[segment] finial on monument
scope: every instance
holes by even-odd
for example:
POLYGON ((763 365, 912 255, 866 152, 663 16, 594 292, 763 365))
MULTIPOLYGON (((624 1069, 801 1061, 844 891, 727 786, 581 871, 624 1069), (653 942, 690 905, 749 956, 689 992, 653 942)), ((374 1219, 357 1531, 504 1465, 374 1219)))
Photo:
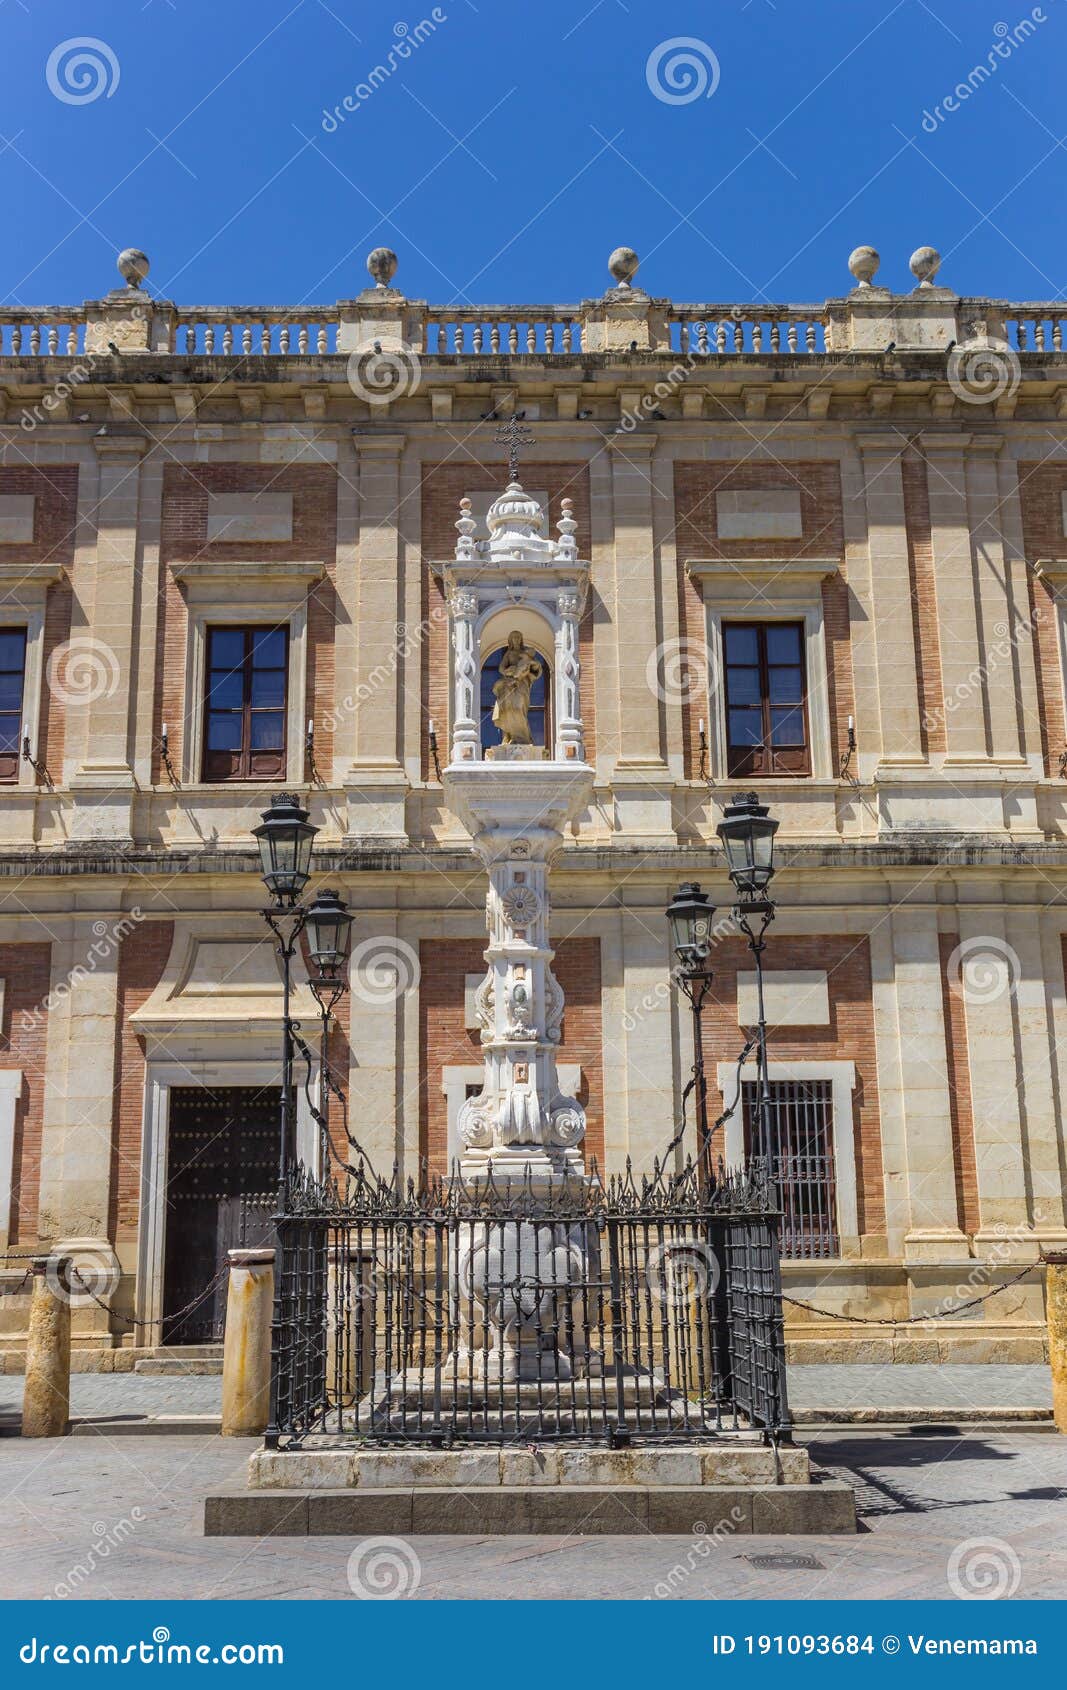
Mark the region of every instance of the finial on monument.
POLYGON ((632 248, 620 247, 613 250, 608 261, 608 268, 617 289, 630 289, 633 285, 633 279, 639 267, 639 259, 637 254, 632 248))
POLYGON ((908 265, 916 279, 920 289, 933 288, 941 263, 941 254, 931 246, 923 246, 914 251, 908 265))
POLYGON ((533 444, 534 438, 532 431, 524 425, 521 414, 513 413, 506 423, 502 424, 497 430, 494 436, 494 442, 508 447, 509 472, 509 482, 514 483, 518 482, 518 463, 520 446, 533 444))
POLYGON ((150 268, 150 262, 146 254, 138 249, 128 248, 121 251, 117 256, 116 265, 121 275, 130 289, 139 290, 150 268))
POLYGON ((389 289, 398 267, 397 253, 386 247, 377 247, 371 251, 366 260, 367 269, 374 280, 377 288, 384 291, 389 289))

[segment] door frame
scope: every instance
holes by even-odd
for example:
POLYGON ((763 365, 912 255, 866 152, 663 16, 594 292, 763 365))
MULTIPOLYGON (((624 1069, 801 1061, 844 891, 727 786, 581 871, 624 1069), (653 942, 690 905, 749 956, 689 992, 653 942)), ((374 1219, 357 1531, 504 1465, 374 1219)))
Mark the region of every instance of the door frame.
MULTIPOLYGON (((232 1087, 280 1086, 281 1082, 281 1052, 277 1056, 254 1059, 176 1061, 172 1053, 146 1061, 142 1146, 135 1316, 142 1323, 140 1343, 153 1348, 162 1344, 163 1283, 166 1239, 166 1193, 168 1172, 170 1088, 202 1086, 210 1091, 232 1087)), ((296 1153, 316 1176, 320 1173, 318 1133, 302 1085, 297 1085, 296 1153)), ((317 1080, 312 1092, 318 1105, 317 1080)))

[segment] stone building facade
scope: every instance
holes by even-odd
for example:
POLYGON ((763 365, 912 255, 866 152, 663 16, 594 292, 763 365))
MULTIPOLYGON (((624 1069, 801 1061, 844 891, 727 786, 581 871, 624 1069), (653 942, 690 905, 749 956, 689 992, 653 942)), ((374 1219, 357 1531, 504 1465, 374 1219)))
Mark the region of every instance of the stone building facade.
MULTIPOLYGON (((280 976, 264 930, 252 830, 273 790, 298 791, 317 825, 315 883, 336 885, 356 913, 351 984, 331 1037, 331 1061, 348 1083, 351 1131, 381 1170, 448 1165, 459 1108, 481 1071, 473 991, 482 972, 484 886, 464 829, 443 805, 439 769, 449 743, 451 614, 442 582, 464 497, 479 523, 507 477, 497 424, 517 413, 531 433, 520 474, 554 529, 569 498, 592 585, 578 631, 581 713, 596 790, 554 872, 556 970, 566 996, 559 1071, 588 1111, 587 1156, 644 1171, 669 1143, 692 1056, 688 1012, 673 983, 664 909, 678 883, 696 878, 722 907, 705 1035, 713 1108, 731 1100, 752 1002, 751 958, 733 924, 715 825, 736 788, 755 789, 780 820, 777 913, 767 953, 771 1075, 792 1184, 786 1284, 794 1356, 1027 1359, 1041 1353, 1042 1249, 1067 1243, 1060 1067, 1067 1028, 1067 721, 1062 590, 1067 579, 1067 374, 1060 307, 961 297, 940 283, 930 248, 913 256, 914 292, 882 290, 869 248, 856 251, 851 292, 814 306, 679 306, 641 291, 632 253, 614 254, 608 292, 573 307, 435 308, 395 289, 391 254, 371 255, 376 285, 331 308, 187 311, 149 293, 141 255, 122 255, 126 286, 81 307, 0 313, 0 1238, 0 1343, 15 1357, 26 1324, 25 1260, 41 1243, 69 1248, 98 1294, 77 1298, 74 1328, 86 1365, 125 1366, 136 1350, 211 1334, 174 1318, 270 1198, 280 1043, 280 976)), ((740 1105, 718 1139, 731 1158, 744 1150, 749 1124, 740 1105)), ((319 1154, 304 1098, 296 1132, 304 1156, 319 1154)), ((298 1005, 311 1043, 315 1012, 302 986, 298 1005)))

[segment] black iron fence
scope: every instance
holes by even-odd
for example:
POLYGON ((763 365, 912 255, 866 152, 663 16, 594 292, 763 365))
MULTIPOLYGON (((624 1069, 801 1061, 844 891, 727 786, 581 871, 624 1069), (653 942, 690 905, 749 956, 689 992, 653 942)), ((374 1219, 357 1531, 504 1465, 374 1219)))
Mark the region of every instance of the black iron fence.
POLYGON ((692 1167, 676 1177, 567 1180, 539 1190, 533 1183, 441 1181, 420 1189, 354 1174, 345 1190, 294 1174, 279 1216, 270 1445, 284 1448, 322 1439, 434 1445, 574 1441, 622 1446, 634 1441, 708 1439, 727 1431, 758 1430, 773 1440, 788 1434, 775 1193, 757 1162, 744 1172, 703 1182, 692 1167))

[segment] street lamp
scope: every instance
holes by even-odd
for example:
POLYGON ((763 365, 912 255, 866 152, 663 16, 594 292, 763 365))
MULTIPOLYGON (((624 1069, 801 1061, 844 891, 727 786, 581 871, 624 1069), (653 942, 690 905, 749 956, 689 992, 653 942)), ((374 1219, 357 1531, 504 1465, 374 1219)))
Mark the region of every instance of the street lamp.
POLYGON ((713 976, 707 963, 715 911, 707 896, 696 882, 687 882, 678 889, 666 911, 671 938, 677 961, 676 977, 690 1003, 693 1015, 693 1037, 694 1059, 690 1089, 695 1089, 697 1114, 698 1175, 702 1182, 711 1176, 708 1164, 709 1136, 706 1077, 703 1054, 702 1019, 704 1004, 713 976))
POLYGON ((292 1080, 294 1037, 297 1027, 291 1017, 292 960, 303 932, 307 930, 309 951, 315 971, 308 982, 322 1012, 323 1030, 322 1071, 326 1075, 326 1040, 330 1013, 346 986, 344 972, 348 954, 352 916, 336 891, 320 891, 309 906, 298 903, 309 879, 313 839, 318 831, 294 794, 274 794, 260 825, 252 831, 260 850, 264 881, 273 903, 262 914, 276 940, 283 971, 283 1028, 280 1127, 280 1178, 284 1181, 292 1161, 292 1080))
POLYGON ((717 830, 724 849, 731 878, 738 896, 734 912, 754 957, 757 993, 757 1024, 756 1031, 758 1144, 762 1155, 772 1158, 772 1110, 768 1074, 762 955, 766 944, 766 932, 775 915, 775 905, 767 893, 774 874, 774 840, 779 824, 754 792, 736 795, 732 803, 726 806, 717 830))

